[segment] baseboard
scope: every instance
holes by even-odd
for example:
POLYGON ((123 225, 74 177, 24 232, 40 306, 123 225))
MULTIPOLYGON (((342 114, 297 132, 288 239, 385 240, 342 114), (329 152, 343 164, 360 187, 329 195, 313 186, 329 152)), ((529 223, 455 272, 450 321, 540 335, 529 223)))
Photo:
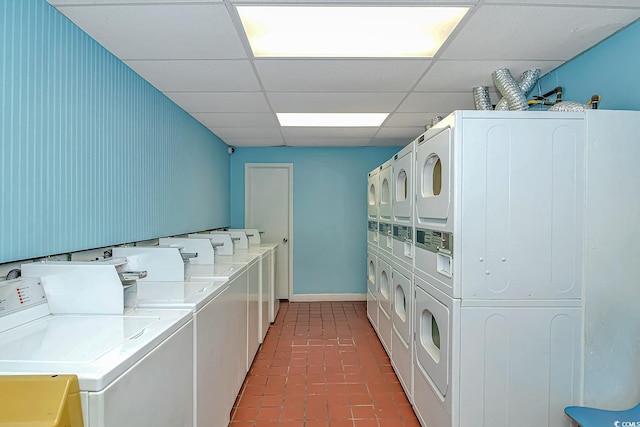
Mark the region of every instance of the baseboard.
POLYGON ((317 302, 340 301, 366 301, 367 293, 341 293, 337 294, 294 294, 289 300, 292 302, 317 302))

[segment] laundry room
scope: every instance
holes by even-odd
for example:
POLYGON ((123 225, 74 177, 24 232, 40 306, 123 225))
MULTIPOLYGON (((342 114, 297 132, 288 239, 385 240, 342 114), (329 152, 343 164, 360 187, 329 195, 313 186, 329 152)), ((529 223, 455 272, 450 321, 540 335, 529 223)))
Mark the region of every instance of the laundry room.
MULTIPOLYGON (((471 0, 467 1, 303 0, 0 0, 0 390, 17 390, 11 381, 29 373, 78 392, 70 426, 260 426, 279 425, 465 427, 507 425, 525 417, 527 426, 591 426, 571 409, 585 406, 616 411, 614 421, 638 420, 640 415, 622 413, 640 402, 639 315, 639 227, 640 95, 640 0, 471 0), (272 52, 253 39, 269 29, 270 17, 279 18, 274 28, 323 33, 314 50, 303 42, 272 52), (441 8, 444 19, 431 42, 415 41, 428 31, 408 30, 434 20, 441 8), (302 414, 287 408, 287 387, 304 397, 302 414), (183 365, 159 388, 154 379, 174 360, 183 365), (304 353, 305 379, 290 377, 301 368, 292 364, 304 353), (125 393, 145 395, 138 414, 125 393), (358 21, 369 22, 369 31, 350 28, 358 21), (72 374, 52 381, 41 376, 72 374), (277 13, 303 12, 282 19, 277 13), (363 376, 378 371, 375 381, 363 376)), ((285 31, 259 42, 298 39, 285 31)))

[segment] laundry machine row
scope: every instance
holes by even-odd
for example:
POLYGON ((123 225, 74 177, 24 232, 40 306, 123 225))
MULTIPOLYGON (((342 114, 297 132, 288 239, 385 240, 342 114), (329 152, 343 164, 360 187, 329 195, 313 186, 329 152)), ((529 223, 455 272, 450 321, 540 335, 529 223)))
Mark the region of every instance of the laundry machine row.
MULTIPOLYGON (((422 424, 430 427, 491 426, 526 422, 526 425, 570 426, 561 408, 577 403, 619 409, 637 404, 640 394, 632 380, 640 375, 640 368, 623 356, 640 349, 634 337, 640 332, 640 317, 632 305, 640 296, 633 279, 640 274, 640 265, 634 261, 640 253, 640 209, 632 195, 640 193, 640 157, 638 112, 596 110, 577 113, 456 111, 395 155, 388 174, 392 194, 388 217, 380 217, 376 282, 379 312, 377 324, 373 323, 422 424), (402 324, 402 282, 410 288, 409 329, 412 367, 410 393, 404 377, 401 345, 407 325, 402 324), (393 240, 390 246, 384 240, 390 227, 393 240)), ((389 167, 387 162, 377 170, 379 181, 389 167)), ((369 239, 369 266, 373 258, 369 239)))
POLYGON ((368 210, 368 283, 367 300, 368 316, 386 351, 389 356, 393 367, 409 399, 412 397, 413 313, 414 287, 413 282, 413 260, 414 248, 413 225, 413 169, 414 147, 412 143, 382 165, 369 173, 368 182, 369 205, 368 210))

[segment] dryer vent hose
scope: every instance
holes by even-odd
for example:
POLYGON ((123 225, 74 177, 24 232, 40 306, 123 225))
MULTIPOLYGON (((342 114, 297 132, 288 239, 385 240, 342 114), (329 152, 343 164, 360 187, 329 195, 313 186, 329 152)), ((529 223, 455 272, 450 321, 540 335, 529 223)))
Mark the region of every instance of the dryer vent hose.
MULTIPOLYGON (((519 82, 516 82, 507 68, 503 68, 492 72, 492 79, 494 84, 503 96, 495 106, 495 110, 524 110, 528 109, 527 96, 532 91, 540 76, 541 70, 536 68, 527 70, 521 75, 519 82)), ((493 110, 489 94, 489 88, 486 86, 480 86, 473 89, 475 108, 478 110, 493 110)))

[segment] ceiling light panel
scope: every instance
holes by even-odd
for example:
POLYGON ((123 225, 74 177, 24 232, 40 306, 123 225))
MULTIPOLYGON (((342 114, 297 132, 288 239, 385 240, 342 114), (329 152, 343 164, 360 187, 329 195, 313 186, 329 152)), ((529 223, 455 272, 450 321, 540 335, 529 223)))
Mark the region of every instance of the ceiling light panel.
POLYGON ((276 113, 281 126, 286 127, 379 127, 388 115, 388 113, 276 113))
POLYGON ((432 57, 437 51, 466 13, 469 8, 461 7, 321 7, 299 6, 238 6, 237 9, 254 55, 260 57, 432 57))

